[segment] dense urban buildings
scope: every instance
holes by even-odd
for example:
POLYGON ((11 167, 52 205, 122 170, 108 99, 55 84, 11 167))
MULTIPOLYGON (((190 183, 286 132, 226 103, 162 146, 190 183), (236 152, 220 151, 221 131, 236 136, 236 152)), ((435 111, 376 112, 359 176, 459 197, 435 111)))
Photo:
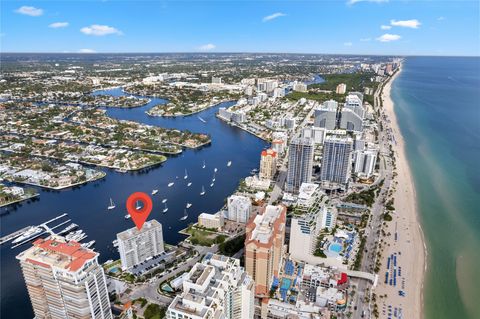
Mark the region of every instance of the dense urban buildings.
POLYGON ((145 222, 143 226, 140 230, 135 227, 133 227, 127 230, 117 234, 118 245, 122 266, 125 271, 141 263, 150 257, 158 255, 164 251, 164 247, 162 225, 157 220, 153 219, 152 220, 145 222))
POLYGON ((111 311, 105 276, 102 266, 98 262, 98 254, 92 250, 83 248, 79 243, 73 241, 68 242, 61 237, 52 237, 45 239, 38 239, 33 242, 33 246, 16 256, 21 266, 35 316, 39 319, 58 319, 71 318, 86 319, 90 318, 97 319, 113 319, 111 311))
POLYGON ((252 277, 256 284, 255 291, 256 295, 260 297, 267 296, 274 276, 278 276, 284 249, 286 214, 286 207, 281 205, 277 206, 268 205, 264 209, 262 213, 256 216, 252 217, 246 227, 245 254, 245 267, 248 274, 252 277))
POLYGON ((302 183, 307 183, 311 181, 312 172, 313 166, 314 144, 313 140, 310 138, 296 138, 291 141, 289 147, 288 168, 285 188, 287 192, 297 193, 302 183))
POLYGON ((166 316, 167 319, 192 319, 223 318, 234 319, 253 318, 254 310, 254 295, 255 283, 240 265, 240 260, 219 255, 208 254, 205 258, 203 262, 195 264, 183 279, 182 293, 174 299, 167 309, 166 316))

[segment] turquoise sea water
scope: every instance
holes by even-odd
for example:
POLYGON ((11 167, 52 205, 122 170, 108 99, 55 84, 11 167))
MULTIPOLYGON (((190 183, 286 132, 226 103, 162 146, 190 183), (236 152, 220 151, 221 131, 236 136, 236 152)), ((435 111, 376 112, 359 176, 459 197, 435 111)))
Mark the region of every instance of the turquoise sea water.
POLYGON ((424 300, 425 318, 429 319, 454 318, 480 318, 480 104, 480 58, 410 57, 404 62, 402 72, 393 84, 392 95, 401 131, 406 143, 406 152, 413 174, 415 185, 421 224, 426 238, 428 268, 425 280, 424 300))

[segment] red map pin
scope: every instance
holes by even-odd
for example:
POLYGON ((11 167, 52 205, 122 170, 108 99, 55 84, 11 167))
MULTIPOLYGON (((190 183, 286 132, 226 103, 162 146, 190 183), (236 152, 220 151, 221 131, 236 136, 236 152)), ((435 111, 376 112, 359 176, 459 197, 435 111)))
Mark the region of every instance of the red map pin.
POLYGON ((126 207, 128 212, 135 224, 138 230, 140 230, 148 217, 152 209, 153 205, 151 198, 146 193, 140 192, 136 192, 129 196, 126 203, 126 207), (137 207, 137 202, 142 202, 142 207, 140 208, 137 207))

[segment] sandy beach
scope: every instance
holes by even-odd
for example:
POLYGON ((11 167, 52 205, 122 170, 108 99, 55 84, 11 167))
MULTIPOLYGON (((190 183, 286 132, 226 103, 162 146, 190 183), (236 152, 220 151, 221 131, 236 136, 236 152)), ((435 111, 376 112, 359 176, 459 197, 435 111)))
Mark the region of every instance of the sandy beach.
POLYGON ((386 223, 384 242, 382 246, 382 263, 379 273, 379 284, 376 290, 378 309, 381 318, 393 318, 396 312, 398 318, 423 318, 423 285, 426 253, 422 230, 419 222, 414 184, 405 152, 404 141, 400 131, 394 111, 394 104, 390 96, 392 84, 401 71, 398 71, 389 82, 385 84, 382 94, 384 112, 390 122, 390 127, 394 136, 393 148, 395 153, 396 175, 393 187, 395 213, 392 214, 393 220, 386 223), (404 296, 400 296, 401 292, 404 292, 404 296), (388 281, 385 280, 388 272, 388 281))

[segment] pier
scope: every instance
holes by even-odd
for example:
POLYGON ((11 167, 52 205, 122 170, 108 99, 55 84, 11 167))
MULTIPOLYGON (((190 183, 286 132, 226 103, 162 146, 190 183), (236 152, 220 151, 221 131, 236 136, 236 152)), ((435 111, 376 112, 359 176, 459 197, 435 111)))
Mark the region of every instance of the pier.
MULTIPOLYGON (((66 212, 60 215, 41 224, 35 227, 40 227, 44 229, 44 231, 17 244, 11 247, 12 249, 17 247, 38 237, 48 232, 51 236, 55 234, 53 230, 71 221, 70 219, 67 220, 53 227, 49 227, 47 224, 51 223, 68 215, 66 212)), ((10 234, 0 238, 0 245, 10 241, 14 239, 23 234, 23 233, 32 226, 27 226, 10 234)))

